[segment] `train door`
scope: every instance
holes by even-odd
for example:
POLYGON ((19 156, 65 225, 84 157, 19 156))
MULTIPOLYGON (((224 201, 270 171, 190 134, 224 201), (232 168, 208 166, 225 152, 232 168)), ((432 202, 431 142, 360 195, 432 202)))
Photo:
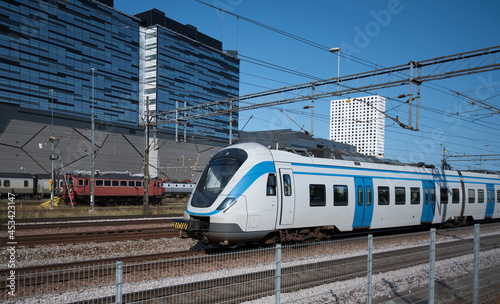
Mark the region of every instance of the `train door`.
POLYGON ((288 225, 293 224, 294 219, 295 201, 294 185, 293 172, 291 169, 280 169, 281 193, 281 212, 280 225, 288 225))
POLYGON ((356 201, 354 219, 353 224, 353 228, 370 228, 373 214, 373 183, 371 178, 355 177, 355 189, 356 193, 355 197, 356 201))
POLYGON ((487 196, 487 206, 486 211, 485 218, 490 218, 493 216, 495 204, 495 199, 494 190, 495 192, 494 185, 492 184, 488 184, 486 185, 487 189, 486 188, 487 196))
POLYGON ((433 181, 422 181, 424 195, 423 196, 424 201, 423 204, 423 209, 421 219, 421 223, 428 223, 433 221, 435 212, 435 186, 433 181))

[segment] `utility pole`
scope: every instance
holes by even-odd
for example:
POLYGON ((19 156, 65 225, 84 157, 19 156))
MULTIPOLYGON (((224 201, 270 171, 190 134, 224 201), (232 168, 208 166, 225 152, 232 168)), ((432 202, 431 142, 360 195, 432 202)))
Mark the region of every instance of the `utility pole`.
POLYGON ((52 132, 50 137, 49 140, 51 144, 51 152, 50 156, 51 164, 51 169, 50 190, 50 196, 51 198, 50 209, 54 209, 54 177, 55 179, 54 172, 54 159, 55 161, 54 154, 54 141, 55 137, 54 137, 53 116, 53 91, 54 90, 50 89, 51 97, 51 107, 52 127, 52 132))
POLYGON ((144 215, 151 215, 151 212, 149 208, 149 184, 150 180, 149 173, 149 95, 146 98, 146 109, 144 117, 145 121, 145 142, 144 165, 144 177, 143 186, 144 190, 143 201, 143 211, 144 215))
POLYGON ((94 206, 95 200, 94 202, 95 196, 95 186, 94 188, 95 180, 95 155, 94 146, 95 134, 94 111, 94 68, 91 68, 92 76, 92 103, 91 126, 91 153, 90 157, 91 165, 90 171, 91 170, 90 199, 90 208, 89 212, 91 212, 91 213, 95 211, 94 206))

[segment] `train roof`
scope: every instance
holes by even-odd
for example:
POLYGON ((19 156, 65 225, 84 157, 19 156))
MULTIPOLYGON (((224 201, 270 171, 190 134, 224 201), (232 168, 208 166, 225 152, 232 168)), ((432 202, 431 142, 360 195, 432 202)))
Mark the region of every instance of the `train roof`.
MULTIPOLYGON (((131 180, 143 180, 145 176, 136 174, 133 175, 128 172, 96 172, 95 175, 95 179, 122 179, 131 180)), ((91 175, 89 171, 75 171, 68 173, 76 177, 79 177, 90 178, 90 174, 91 175)), ((150 178, 153 180, 160 180, 157 178, 150 178)))

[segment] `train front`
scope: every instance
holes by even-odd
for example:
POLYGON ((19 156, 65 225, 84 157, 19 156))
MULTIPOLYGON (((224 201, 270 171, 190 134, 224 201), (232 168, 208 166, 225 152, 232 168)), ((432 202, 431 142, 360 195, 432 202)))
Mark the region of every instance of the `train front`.
POLYGON ((191 196, 184 214, 184 219, 174 220, 173 227, 185 231, 190 237, 201 239, 208 244, 227 245, 245 242, 253 242, 262 239, 269 231, 248 231, 247 227, 248 213, 248 208, 249 200, 253 200, 255 189, 262 189, 265 195, 267 176, 276 172, 270 151, 262 145, 246 143, 231 146, 220 151, 210 160, 198 182, 191 196))

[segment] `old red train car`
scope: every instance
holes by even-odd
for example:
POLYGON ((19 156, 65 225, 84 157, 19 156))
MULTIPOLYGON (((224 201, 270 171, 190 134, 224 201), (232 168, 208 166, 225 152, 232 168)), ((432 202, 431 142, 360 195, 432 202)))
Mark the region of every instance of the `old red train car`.
MULTIPOLYGON (((95 185, 94 189, 95 205, 102 205, 133 204, 138 204, 142 203, 144 192, 144 186, 143 188, 144 178, 141 176, 134 176, 127 173, 96 173, 94 179, 95 185)), ((71 198, 75 204, 88 204, 90 201, 90 173, 86 172, 73 172, 66 175, 69 186, 71 198)), ((161 179, 151 179, 149 185, 149 200, 150 204, 157 204, 161 203, 162 195, 162 186, 161 179)), ((66 202, 69 203, 70 199, 67 191, 67 187, 64 187, 63 196, 66 202)))

